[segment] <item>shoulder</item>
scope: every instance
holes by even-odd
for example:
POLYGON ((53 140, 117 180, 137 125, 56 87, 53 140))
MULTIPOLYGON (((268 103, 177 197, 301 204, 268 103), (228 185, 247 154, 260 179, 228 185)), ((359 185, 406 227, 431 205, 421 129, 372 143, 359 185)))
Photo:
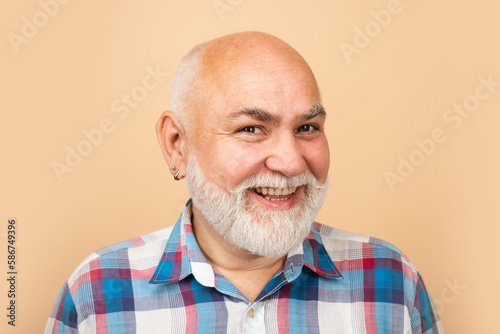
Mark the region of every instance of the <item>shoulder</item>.
POLYGON ((173 230, 174 226, 169 227, 128 240, 104 247, 93 252, 82 261, 72 273, 67 281, 71 291, 77 290, 79 286, 86 283, 85 281, 94 280, 93 276, 96 277, 102 277, 103 271, 131 270, 138 271, 145 270, 156 267, 160 260, 166 244, 173 230))
POLYGON ((378 265, 383 267, 388 266, 392 266, 396 263, 400 263, 404 270, 408 274, 415 277, 419 275, 418 271, 414 265, 410 260, 400 249, 389 242, 376 238, 346 231, 345 231, 315 222, 312 226, 317 230, 325 249, 331 258, 336 265, 340 264, 341 267, 348 262, 350 267, 357 263, 361 266, 366 267, 369 263, 358 260, 377 260, 380 262, 372 264, 376 267, 378 265))
POLYGON ((412 329, 426 329, 433 333, 442 332, 442 328, 435 308, 420 273, 409 259, 399 248, 388 242, 380 239, 344 231, 314 222, 312 230, 315 234, 316 240, 322 244, 334 265, 340 272, 349 291, 361 292, 364 302, 382 302, 386 304, 394 304, 405 305, 407 312, 406 321, 411 321, 412 329))

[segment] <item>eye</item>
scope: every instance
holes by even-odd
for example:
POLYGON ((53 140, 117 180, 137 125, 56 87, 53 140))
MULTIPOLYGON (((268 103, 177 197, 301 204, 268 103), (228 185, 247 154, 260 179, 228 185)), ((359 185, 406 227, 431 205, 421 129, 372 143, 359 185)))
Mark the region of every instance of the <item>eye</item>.
POLYGON ((318 127, 311 124, 305 124, 298 127, 297 131, 300 132, 310 132, 316 130, 318 130, 318 127))
POLYGON ((257 133, 261 131, 262 130, 257 127, 253 126, 246 126, 237 131, 240 131, 238 132, 253 133, 257 133))

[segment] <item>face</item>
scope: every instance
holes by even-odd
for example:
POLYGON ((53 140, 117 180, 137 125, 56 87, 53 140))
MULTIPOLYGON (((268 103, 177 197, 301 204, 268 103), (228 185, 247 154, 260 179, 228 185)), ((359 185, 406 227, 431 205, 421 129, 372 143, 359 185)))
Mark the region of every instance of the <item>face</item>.
POLYGON ((203 216, 200 220, 208 220, 220 234, 232 243, 257 254, 265 256, 284 256, 290 248, 305 237, 312 222, 324 199, 329 162, 329 151, 324 129, 325 115, 320 103, 320 96, 313 76, 308 68, 300 59, 278 55, 268 55, 264 53, 253 57, 252 61, 215 76, 214 84, 207 94, 207 102, 204 108, 198 108, 192 130, 188 137, 187 181, 194 205, 203 216), (270 251, 250 245, 241 246, 245 239, 252 239, 249 235, 251 226, 261 230, 253 235, 264 244, 274 243, 278 249, 270 251), (224 218, 235 207, 240 208, 239 212, 224 218), (215 226, 221 219, 226 221, 224 228, 215 226), (240 241, 226 235, 230 233, 240 235, 240 241), (219 202, 224 204, 219 207, 218 214, 212 210, 219 202), (235 221, 243 222, 239 230, 235 229, 235 221))

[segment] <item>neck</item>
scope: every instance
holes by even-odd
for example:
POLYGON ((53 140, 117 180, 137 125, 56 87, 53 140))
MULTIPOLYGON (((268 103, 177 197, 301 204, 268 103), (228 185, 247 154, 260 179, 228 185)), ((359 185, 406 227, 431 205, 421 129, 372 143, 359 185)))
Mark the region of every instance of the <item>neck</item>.
POLYGON ((239 248, 231 244, 216 232, 208 220, 193 206, 193 215, 192 220, 193 232, 199 245, 201 250, 211 265, 242 292, 250 301, 254 300, 274 275, 283 265, 285 261, 285 257, 265 257, 253 254, 245 250, 239 248))

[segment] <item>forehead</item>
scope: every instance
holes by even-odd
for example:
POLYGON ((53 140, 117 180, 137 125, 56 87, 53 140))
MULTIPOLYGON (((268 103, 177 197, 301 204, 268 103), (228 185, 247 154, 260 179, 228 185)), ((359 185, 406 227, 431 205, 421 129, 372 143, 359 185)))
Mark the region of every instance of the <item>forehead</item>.
POLYGON ((219 66, 216 70, 204 73, 206 85, 206 98, 202 111, 196 119, 213 121, 222 119, 238 110, 249 109, 264 110, 277 117, 297 116, 299 114, 308 112, 321 102, 318 88, 313 74, 303 59, 299 57, 267 54, 246 57, 238 62, 219 66))

